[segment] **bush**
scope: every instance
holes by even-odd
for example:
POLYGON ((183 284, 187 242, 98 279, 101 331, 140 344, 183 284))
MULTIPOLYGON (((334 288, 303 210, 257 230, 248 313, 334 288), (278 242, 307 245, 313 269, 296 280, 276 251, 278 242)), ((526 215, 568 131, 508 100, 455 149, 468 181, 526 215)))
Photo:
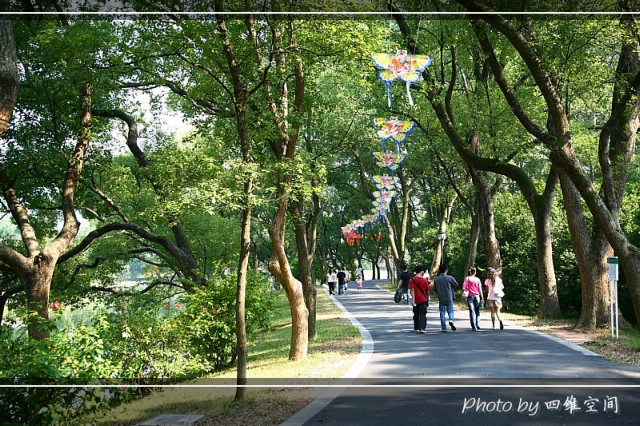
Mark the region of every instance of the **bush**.
MULTIPOLYGON (((185 313, 181 316, 182 325, 190 346, 198 356, 204 358, 216 371, 227 367, 235 361, 237 355, 235 330, 236 280, 235 275, 205 287, 196 288, 193 292, 185 294, 180 300, 185 313)), ((247 334, 268 328, 269 323, 272 300, 269 290, 270 284, 266 277, 252 272, 248 275, 245 307, 247 334)))
MULTIPOLYGON (((78 324, 62 320, 62 309, 53 312, 51 320, 45 325, 51 334, 49 340, 39 341, 27 338, 24 329, 5 328, 0 337, 0 376, 3 384, 64 384, 70 387, 16 388, 0 388, 0 424, 71 424, 79 416, 107 408, 143 392, 148 392, 150 388, 136 388, 134 384, 157 384, 187 379, 229 366, 236 359, 235 316, 235 277, 228 277, 166 302, 159 293, 130 296, 118 299, 115 308, 103 308, 93 313, 88 323, 78 324), (93 388, 85 385, 110 385, 93 388)), ((271 303, 269 280, 261 276, 250 274, 247 285, 246 312, 248 334, 268 328, 271 303)), ((27 312, 22 312, 22 323, 27 323, 27 312)))

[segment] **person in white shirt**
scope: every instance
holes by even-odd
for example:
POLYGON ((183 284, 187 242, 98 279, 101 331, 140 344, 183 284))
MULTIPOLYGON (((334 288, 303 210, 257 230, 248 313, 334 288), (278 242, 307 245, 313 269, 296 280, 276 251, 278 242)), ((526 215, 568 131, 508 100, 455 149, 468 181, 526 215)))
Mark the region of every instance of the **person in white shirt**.
POLYGON ((504 286, 502 280, 497 274, 495 268, 488 268, 487 277, 485 281, 485 285, 487 289, 487 306, 489 307, 491 314, 491 319, 494 330, 495 328, 495 323, 496 317, 499 322, 500 331, 504 329, 503 322, 500 317, 500 311, 502 307, 502 298, 504 295, 504 286))

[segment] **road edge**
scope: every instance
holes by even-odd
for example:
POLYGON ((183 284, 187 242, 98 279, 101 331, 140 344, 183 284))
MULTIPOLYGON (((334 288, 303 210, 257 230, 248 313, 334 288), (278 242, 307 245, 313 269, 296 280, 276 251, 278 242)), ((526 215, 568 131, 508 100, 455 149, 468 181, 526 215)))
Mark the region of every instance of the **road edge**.
MULTIPOLYGON (((305 423, 333 401, 337 397, 342 393, 345 388, 341 385, 348 385, 357 377, 358 377, 368 363, 374 351, 374 343, 370 333, 333 295, 328 296, 334 303, 346 316, 349 320, 359 331, 363 339, 360 353, 348 371, 344 374, 340 380, 340 387, 332 387, 320 396, 308 404, 302 409, 281 424, 281 426, 297 426, 305 423)), ((328 292, 324 285, 322 289, 328 292)))

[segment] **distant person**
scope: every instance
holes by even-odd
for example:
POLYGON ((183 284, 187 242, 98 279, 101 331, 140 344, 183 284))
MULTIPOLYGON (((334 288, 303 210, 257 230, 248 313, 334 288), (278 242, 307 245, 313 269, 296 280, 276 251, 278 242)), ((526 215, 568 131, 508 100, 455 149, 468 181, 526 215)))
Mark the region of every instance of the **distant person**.
POLYGON ((434 287, 438 295, 439 301, 439 308, 441 327, 441 332, 446 332, 447 330, 445 319, 445 311, 447 312, 450 326, 452 331, 456 331, 454 315, 454 307, 453 303, 454 297, 454 288, 458 286, 458 284, 454 277, 448 275, 448 267, 442 263, 439 268, 439 273, 434 282, 434 287))
POLYGON ((480 306, 484 299, 483 298, 482 284, 480 280, 476 275, 476 267, 470 267, 468 271, 468 275, 464 280, 462 285, 463 297, 466 297, 466 302, 468 307, 471 326, 474 332, 480 329, 479 323, 480 321, 480 306))
POLYGON ((408 271, 408 267, 405 263, 402 268, 402 272, 399 278, 397 288, 402 290, 402 300, 405 304, 409 304, 409 299, 410 295, 409 290, 409 282, 414 275, 408 271))
POLYGON ((336 278, 337 276, 338 286, 338 295, 343 295, 345 292, 345 285, 347 276, 345 271, 343 267, 341 267, 337 273, 336 278))
POLYGON ((491 313, 492 326, 495 331, 495 320, 498 318, 500 330, 504 329, 503 322, 500 317, 500 311, 502 307, 502 298, 504 295, 504 286, 502 280, 497 275, 495 268, 488 268, 487 277, 485 281, 485 285, 487 289, 487 304, 491 313))
POLYGON ((363 288, 363 282, 362 277, 360 274, 357 279, 357 289, 360 290, 363 288))
POLYGON ((363 278, 363 271, 362 267, 358 266, 356 269, 356 278, 363 278))
POLYGON ((330 295, 334 295, 335 293, 335 289, 337 277, 336 278, 337 273, 336 273, 335 269, 329 269, 329 270, 327 274, 327 284, 329 289, 329 293, 330 295))
MULTIPOLYGON (((426 269, 420 265, 415 268, 415 276, 409 279, 408 285, 414 305, 413 306, 413 318, 414 330, 422 334, 426 330, 427 320, 426 316, 428 304, 428 296, 430 289, 430 284, 427 278, 424 276, 426 269)), ((406 271, 406 266, 404 268, 406 271)))

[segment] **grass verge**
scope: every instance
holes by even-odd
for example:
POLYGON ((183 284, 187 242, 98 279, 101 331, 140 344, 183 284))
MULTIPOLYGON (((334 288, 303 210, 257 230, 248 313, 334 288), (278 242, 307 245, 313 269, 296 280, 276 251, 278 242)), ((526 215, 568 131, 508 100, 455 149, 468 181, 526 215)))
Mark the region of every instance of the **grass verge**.
MULTIPOLYGON (((100 418, 93 417, 84 419, 83 424, 107 425, 133 425, 161 414, 200 414, 206 416, 199 424, 245 425, 250 424, 279 425, 326 390, 322 388, 248 388, 248 398, 244 401, 234 401, 235 387, 222 388, 218 387, 197 388, 186 387, 182 388, 166 388, 147 397, 119 406, 100 418)), ((249 343, 247 378, 318 379, 342 377, 351 366, 360 351, 362 339, 358 331, 331 301, 325 292, 319 290, 317 301, 317 338, 309 343, 307 359, 300 361, 290 361, 288 357, 291 334, 291 321, 288 303, 284 292, 278 294, 273 307, 272 325, 269 331, 262 333, 249 343)), ((236 379, 236 370, 232 369, 210 376, 219 379, 236 379)))

